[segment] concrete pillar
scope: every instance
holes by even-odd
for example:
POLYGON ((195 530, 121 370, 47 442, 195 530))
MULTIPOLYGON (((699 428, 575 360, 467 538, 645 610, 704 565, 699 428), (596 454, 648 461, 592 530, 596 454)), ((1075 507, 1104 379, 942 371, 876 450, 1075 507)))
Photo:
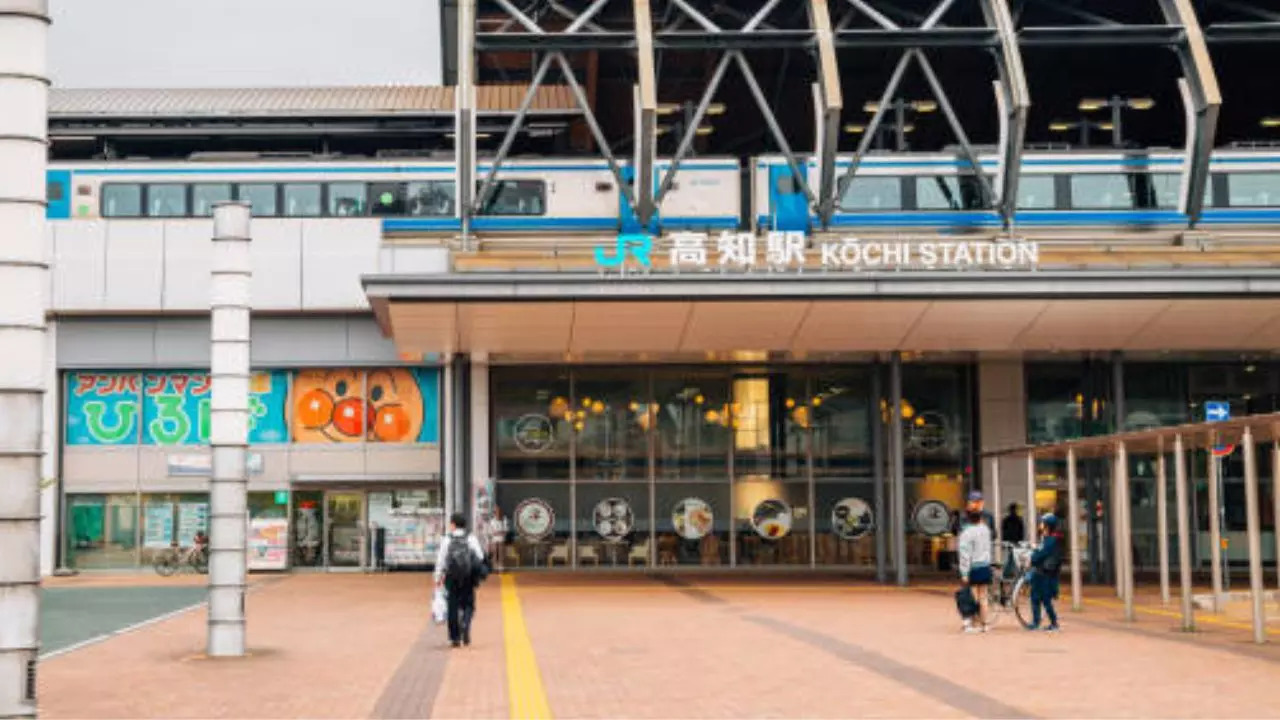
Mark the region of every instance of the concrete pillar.
POLYGON ((1080 556, 1081 554, 1079 525, 1080 521, 1077 464, 1077 458, 1074 448, 1070 448, 1067 455, 1068 511, 1067 525, 1069 534, 1071 594, 1073 610, 1080 611, 1082 606, 1082 584, 1080 556))
POLYGON ((48 288, 45 243, 45 185, 48 81, 47 72, 48 0, 0 0, 0 358, 0 502, 0 717, 34 717, 39 630, 41 441, 45 382, 45 320, 48 288))
MULTIPOLYGON (((1221 548, 1221 503, 1218 470, 1218 459, 1209 451, 1206 455, 1207 462, 1210 542, 1213 604, 1214 612, 1220 612, 1223 591, 1222 560, 1223 554, 1221 548)), ((1214 444, 1211 439, 1210 448, 1214 444)))
POLYGON ((1175 437, 1173 450, 1174 460, 1176 520, 1178 537, 1180 594, 1183 631, 1194 631, 1194 610, 1192 594, 1191 534, 1185 451, 1181 435, 1175 437))
POLYGON ((1252 623, 1255 643, 1262 644, 1266 642, 1266 626, 1261 536, 1259 485, 1256 451, 1252 429, 1246 427, 1243 434, 1242 442, 1244 455, 1245 475, 1247 538, 1249 557, 1249 568, 1252 608, 1252 623))
POLYGON ((455 354, 452 359, 452 372, 451 377, 453 386, 451 395, 452 409, 452 433, 445 461, 451 469, 450 481, 455 501, 453 512, 461 513, 465 516, 471 516, 470 471, 470 430, 469 426, 470 410, 470 360, 466 354, 455 354))
POLYGON ((211 444, 209 598, 207 653, 212 657, 245 655, 245 606, 247 510, 247 454, 249 427, 251 260, 250 245, 250 206, 236 202, 215 205, 211 293, 211 381, 210 440, 211 444))
POLYGON ((59 464, 58 429, 61 418, 61 390, 57 370, 56 334, 56 321, 47 321, 44 370, 45 384, 41 445, 43 454, 41 473, 42 482, 41 499, 41 549, 40 572, 42 577, 54 574, 58 553, 58 540, 61 528, 62 506, 59 479, 61 475, 59 464))
POLYGON ((1162 604, 1167 606, 1170 602, 1170 581, 1168 535, 1167 506, 1167 470, 1165 454, 1162 447, 1157 459, 1157 525, 1158 547, 1159 580, 1162 604))
POLYGON ((1132 539, 1132 512, 1127 449, 1123 443, 1118 443, 1116 450, 1116 469, 1117 543, 1119 550, 1117 554, 1117 566, 1120 573, 1121 594, 1124 603, 1126 621, 1135 621, 1132 539))
MULTIPOLYGON (((489 392, 489 366, 486 358, 475 356, 471 365, 470 382, 469 421, 470 460, 469 506, 474 507, 474 496, 477 488, 486 486, 492 474, 491 470, 489 392)), ((478 523, 478 519, 473 517, 473 523, 478 523)))
MULTIPOLYGON (((978 365, 978 398, 979 434, 982 453, 1024 445, 1027 441, 1024 365, 1021 359, 991 358, 980 358, 978 365)), ((1028 480, 1026 456, 1011 455, 999 457, 999 496, 1006 500, 1025 497, 1028 480)), ((998 520, 1004 515, 1004 507, 994 506, 995 494, 990 476, 993 468, 989 462, 983 467, 987 475, 982 482, 988 501, 988 508, 998 520)), ((1029 507, 1023 514, 1028 527, 1035 521, 1034 507, 1029 507)))
POLYGON ((882 366, 878 358, 872 367, 872 403, 875 416, 871 426, 874 488, 873 492, 875 528, 876 581, 884 584, 887 580, 888 536, 886 522, 885 495, 885 476, 884 419, 881 402, 884 398, 882 378, 882 366))
POLYGON ((890 382, 891 406, 889 436, 890 460, 892 467, 892 519, 894 550, 897 584, 904 586, 908 583, 908 558, 906 548, 906 523, 904 457, 902 422, 903 377, 901 355, 895 352, 892 357, 890 369, 890 382))

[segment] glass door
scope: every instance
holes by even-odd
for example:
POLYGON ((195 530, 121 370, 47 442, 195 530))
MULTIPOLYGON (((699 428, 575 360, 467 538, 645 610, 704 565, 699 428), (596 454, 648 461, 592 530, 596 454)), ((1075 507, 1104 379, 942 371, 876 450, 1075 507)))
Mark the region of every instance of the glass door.
POLYGON ((364 563, 364 494, 360 492, 329 492, 326 496, 327 554, 327 565, 332 568, 361 568, 364 563))

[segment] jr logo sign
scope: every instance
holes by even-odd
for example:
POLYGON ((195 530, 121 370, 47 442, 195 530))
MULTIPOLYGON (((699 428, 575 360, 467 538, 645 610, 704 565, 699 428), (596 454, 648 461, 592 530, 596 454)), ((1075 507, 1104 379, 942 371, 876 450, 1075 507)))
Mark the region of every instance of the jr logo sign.
POLYGON ((648 268, 652 266, 652 258, 653 238, 645 234, 624 234, 617 236, 614 246, 611 250, 601 246, 597 246, 594 251, 596 261, 599 266, 606 268, 622 268, 627 266, 629 257, 634 259, 635 264, 643 268, 648 268))

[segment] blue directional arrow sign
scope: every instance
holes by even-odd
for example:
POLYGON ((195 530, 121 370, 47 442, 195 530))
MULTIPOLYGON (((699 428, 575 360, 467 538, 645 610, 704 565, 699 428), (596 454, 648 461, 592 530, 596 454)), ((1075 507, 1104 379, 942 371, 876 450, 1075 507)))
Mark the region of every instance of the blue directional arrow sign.
POLYGON ((1220 422, 1229 420, 1231 416, 1230 409, 1230 403, 1226 401, 1207 401, 1205 404, 1205 420, 1209 422, 1220 422))

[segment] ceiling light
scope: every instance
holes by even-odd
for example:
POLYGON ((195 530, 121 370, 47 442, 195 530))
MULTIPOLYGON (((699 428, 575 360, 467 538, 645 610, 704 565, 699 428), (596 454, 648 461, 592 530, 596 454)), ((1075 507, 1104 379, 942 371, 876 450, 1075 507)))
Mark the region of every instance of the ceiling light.
POLYGON ((1049 125, 1049 130, 1053 132, 1065 132, 1070 130, 1074 127, 1074 123, 1060 122, 1054 122, 1049 125))
POLYGON ((938 107, 937 101, 929 100, 921 100, 919 101, 914 101, 911 106, 917 113, 930 113, 936 111, 938 107))
POLYGON ((676 113, 680 108, 680 104, 670 103, 664 103, 657 106, 656 111, 658 115, 670 115, 676 113))
POLYGON ((1087 112, 1100 110, 1108 105, 1108 101, 1101 99, 1091 98, 1089 99, 1083 99, 1079 102, 1078 109, 1087 112))
POLYGON ((726 111, 726 104, 717 102, 709 105, 706 111, 706 115, 715 116, 723 115, 726 111))
POLYGON ((1145 97, 1139 98, 1131 98, 1127 100, 1127 105, 1130 109, 1139 110, 1149 110, 1155 106, 1155 101, 1153 98, 1145 97))
POLYGON ((873 114, 879 111, 880 107, 880 103, 875 101, 869 101, 864 104, 863 108, 864 112, 868 113, 873 114))
POLYGON ((859 134, 866 131, 866 126, 862 124, 851 123, 844 126, 844 132, 851 134, 859 134))
POLYGON ((1265 117, 1260 120, 1260 126, 1267 128, 1275 128, 1280 127, 1280 116, 1272 116, 1268 117, 1265 117))
POLYGON ((707 136, 711 135, 714 131, 714 127, 705 125, 697 128, 696 133, 699 136, 707 136))

